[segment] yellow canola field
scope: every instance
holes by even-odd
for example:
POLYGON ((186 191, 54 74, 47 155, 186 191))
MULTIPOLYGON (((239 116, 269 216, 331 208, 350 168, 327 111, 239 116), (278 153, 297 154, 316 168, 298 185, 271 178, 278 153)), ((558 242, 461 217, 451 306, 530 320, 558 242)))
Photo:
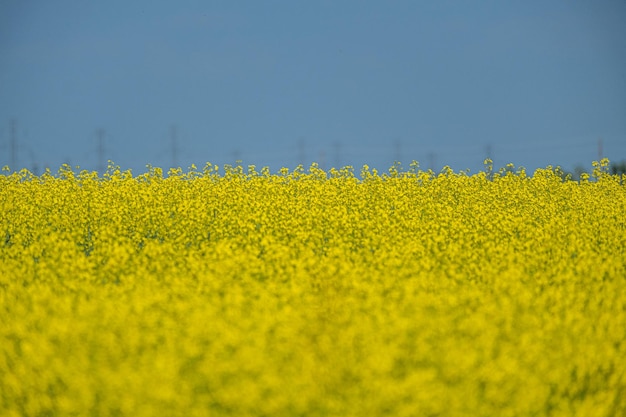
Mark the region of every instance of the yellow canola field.
POLYGON ((356 176, 350 167, 325 172, 316 165, 273 173, 238 167, 173 170, 166 176, 156 167, 137 177, 111 166, 104 176, 64 167, 56 174, 32 175, 26 171, 0 176, 0 416, 626 416, 626 191, 623 178, 608 173, 608 160, 595 163, 594 174, 579 181, 563 180, 560 170, 549 167, 527 175, 523 169, 492 172, 488 160, 485 172, 475 174, 392 168, 384 175, 366 167, 356 176))

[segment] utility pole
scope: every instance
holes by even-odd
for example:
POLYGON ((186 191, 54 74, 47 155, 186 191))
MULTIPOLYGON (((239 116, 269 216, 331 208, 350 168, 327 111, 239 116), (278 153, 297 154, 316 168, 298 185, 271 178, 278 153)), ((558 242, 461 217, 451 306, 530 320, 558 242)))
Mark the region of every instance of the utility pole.
POLYGON ((105 154, 104 144, 105 128, 99 128, 96 130, 96 134, 97 142, 96 147, 98 163, 97 170, 101 175, 105 172, 104 161, 104 152, 105 154))

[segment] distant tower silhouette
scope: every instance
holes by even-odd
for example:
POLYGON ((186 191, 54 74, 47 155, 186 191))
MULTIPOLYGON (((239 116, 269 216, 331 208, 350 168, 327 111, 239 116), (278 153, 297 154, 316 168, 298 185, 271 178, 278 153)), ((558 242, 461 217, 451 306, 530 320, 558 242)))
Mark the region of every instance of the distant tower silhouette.
POLYGON ((338 140, 333 143, 334 155, 334 167, 338 169, 342 168, 341 166, 342 162, 341 157, 341 144, 338 140))
POLYGON ((318 164, 320 168, 324 170, 326 167, 325 168, 326 160, 325 162, 326 156, 326 152, 323 150, 322 149, 319 153, 319 160, 318 164))
POLYGON ((603 142, 602 138, 599 138, 598 141, 598 161, 601 161, 603 158, 603 142))
POLYGON ((104 145, 105 129, 103 128, 98 128, 96 131, 96 136, 97 144, 96 142, 97 161, 98 159, 97 171, 101 174, 105 173, 106 168, 104 159, 105 149, 104 145))
POLYGON ((300 138, 298 142, 298 154, 299 164, 303 166, 305 165, 306 161, 306 143, 304 138, 300 138))
POLYGON ((31 161, 32 167, 32 173, 35 175, 39 175, 39 166, 34 153, 30 147, 28 150, 31 161))
POLYGON ((17 121, 14 117, 10 122, 10 168, 15 171, 17 170, 17 146, 18 148, 17 141, 17 121))
POLYGON ((235 149, 232 154, 234 162, 233 161, 233 166, 238 166, 242 165, 241 155, 241 151, 239 149, 235 149))
POLYGON ((436 155, 434 152, 430 152, 428 155, 429 163, 429 169, 435 171, 436 155))
POLYGON ((170 130, 171 142, 171 150, 172 164, 172 168, 177 168, 178 166, 178 148, 177 127, 176 125, 172 125, 170 130))
POLYGON ((398 139, 397 138, 394 142, 394 162, 400 162, 402 158, 402 144, 400 140, 398 139))

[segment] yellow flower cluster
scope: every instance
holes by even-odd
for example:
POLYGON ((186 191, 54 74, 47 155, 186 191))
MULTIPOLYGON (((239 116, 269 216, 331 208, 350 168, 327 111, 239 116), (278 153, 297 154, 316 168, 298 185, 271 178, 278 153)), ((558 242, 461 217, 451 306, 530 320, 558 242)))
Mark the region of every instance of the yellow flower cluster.
POLYGON ((203 169, 171 170, 166 177, 158 167, 136 177, 112 165, 105 175, 63 167, 55 174, 32 175, 27 170, 0 177, 0 416, 514 416, 626 416, 626 191, 623 178, 608 173, 608 161, 602 160, 591 175, 573 182, 551 167, 530 174, 510 166, 494 173, 488 160, 484 173, 421 171, 415 163, 406 172, 397 166, 382 174, 365 166, 357 176, 351 167, 326 172, 315 165, 272 173, 266 169, 207 166, 203 169))

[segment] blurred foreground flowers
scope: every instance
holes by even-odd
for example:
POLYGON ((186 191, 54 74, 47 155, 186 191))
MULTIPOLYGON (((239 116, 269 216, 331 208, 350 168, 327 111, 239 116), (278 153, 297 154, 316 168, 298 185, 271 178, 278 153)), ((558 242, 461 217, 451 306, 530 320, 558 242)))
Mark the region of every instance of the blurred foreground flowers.
POLYGON ((608 160, 596 162, 593 175, 574 182, 550 167, 527 175, 523 169, 490 170, 473 175, 444 169, 441 173, 393 167, 383 175, 365 166, 357 177, 350 167, 325 172, 316 165, 272 174, 266 169, 206 166, 203 170, 171 170, 166 177, 158 167, 136 177, 112 165, 104 176, 63 166, 58 173, 35 176, 26 171, 0 176, 0 415, 7 416, 498 416, 626 416, 626 191, 621 178, 608 173, 608 160))

